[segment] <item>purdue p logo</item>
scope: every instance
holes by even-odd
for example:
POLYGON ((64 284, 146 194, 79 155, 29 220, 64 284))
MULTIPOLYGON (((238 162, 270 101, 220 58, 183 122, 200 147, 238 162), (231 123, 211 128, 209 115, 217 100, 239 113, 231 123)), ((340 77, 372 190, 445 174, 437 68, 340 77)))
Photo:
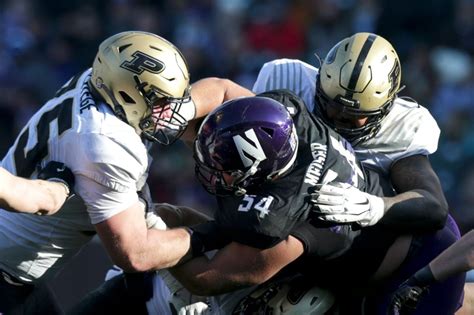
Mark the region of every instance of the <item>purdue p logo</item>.
POLYGON ((132 54, 133 59, 130 61, 124 61, 120 66, 120 67, 128 70, 137 74, 141 74, 144 70, 154 73, 158 73, 162 71, 165 67, 164 63, 159 60, 148 55, 140 51, 137 51, 132 54))
POLYGON ((253 129, 250 129, 245 132, 245 135, 251 142, 245 139, 239 135, 233 136, 233 139, 240 157, 244 166, 245 167, 249 167, 257 160, 262 161, 266 159, 265 153, 263 150, 253 129))

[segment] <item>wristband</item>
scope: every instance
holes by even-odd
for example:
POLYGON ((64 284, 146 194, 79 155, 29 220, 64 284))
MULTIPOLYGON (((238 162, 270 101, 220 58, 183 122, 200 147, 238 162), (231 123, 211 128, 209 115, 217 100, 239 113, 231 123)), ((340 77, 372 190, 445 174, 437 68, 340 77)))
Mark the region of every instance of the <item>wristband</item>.
POLYGON ((437 282, 436 278, 435 278, 431 269, 429 265, 427 265, 415 273, 413 277, 417 285, 421 286, 425 286, 430 285, 437 282))
POLYGON ((61 184, 62 184, 66 191, 67 196, 70 196, 71 193, 70 188, 67 182, 64 180, 60 178, 53 177, 51 178, 46 179, 47 181, 54 182, 61 184))

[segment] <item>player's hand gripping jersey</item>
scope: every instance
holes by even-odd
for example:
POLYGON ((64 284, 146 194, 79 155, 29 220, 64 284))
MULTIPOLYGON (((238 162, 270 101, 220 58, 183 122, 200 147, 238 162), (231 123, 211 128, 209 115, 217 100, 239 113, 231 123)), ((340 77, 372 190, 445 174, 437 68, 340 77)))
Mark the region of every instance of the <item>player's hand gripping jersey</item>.
POLYGON ((47 102, 30 120, 6 155, 2 162, 2 166, 16 175, 28 178, 36 178, 38 165, 43 165, 52 160, 62 162, 72 170, 76 177, 75 196, 67 201, 61 210, 53 216, 41 216, 23 215, 0 210, 0 268, 25 281, 34 281, 56 271, 88 241, 95 233, 93 225, 105 220, 125 209, 137 201, 136 191, 140 189, 146 179, 149 157, 145 146, 133 127, 117 118, 109 106, 103 103, 95 103, 91 96, 87 82, 92 72, 88 70, 72 79, 57 92, 56 97, 47 102))
MULTIPOLYGON (((359 159, 363 162, 374 167, 379 171, 387 174, 393 162, 406 157, 418 154, 427 155, 434 153, 437 149, 440 132, 438 125, 427 109, 408 99, 396 98, 392 108, 388 114, 383 120, 379 132, 372 138, 355 146, 354 148, 359 159)), ((318 69, 300 60, 288 59, 278 59, 264 64, 253 87, 255 94, 275 89, 289 89, 303 99, 310 112, 315 112, 315 105, 316 81, 318 69)))

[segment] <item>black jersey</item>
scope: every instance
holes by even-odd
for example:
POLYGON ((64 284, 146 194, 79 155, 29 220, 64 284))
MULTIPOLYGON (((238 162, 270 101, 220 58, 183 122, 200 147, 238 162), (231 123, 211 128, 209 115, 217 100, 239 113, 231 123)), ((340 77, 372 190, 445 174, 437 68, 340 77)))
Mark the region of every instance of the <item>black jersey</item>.
POLYGON ((261 248, 271 247, 289 235, 296 222, 308 219, 311 213, 309 199, 309 194, 313 191, 316 184, 335 180, 340 182, 349 183, 366 192, 367 186, 362 166, 357 162, 351 146, 347 141, 317 118, 308 112, 302 100, 288 91, 281 90, 264 93, 259 95, 272 98, 284 104, 292 116, 297 132, 299 141, 297 156, 293 168, 282 177, 276 180, 267 182, 260 186, 249 188, 246 195, 238 196, 218 197, 218 210, 216 214, 216 220, 231 236, 233 240, 250 246, 261 248))
POLYGON ((379 228, 355 228, 349 224, 338 224, 319 222, 311 210, 310 193, 314 191, 316 184, 333 181, 348 183, 362 190, 379 196, 383 194, 377 177, 365 170, 357 161, 351 146, 347 141, 312 114, 308 112, 302 100, 288 90, 276 90, 258 95, 275 99, 286 106, 292 116, 297 132, 299 141, 296 161, 290 171, 280 178, 266 182, 260 186, 248 188, 246 196, 235 196, 217 197, 218 207, 215 217, 217 223, 232 241, 258 248, 269 248, 288 237, 296 223, 308 219, 324 231, 323 248, 332 243, 331 237, 340 238, 341 234, 347 239, 342 248, 324 249, 322 257, 312 257, 322 263, 335 259, 343 263, 354 260, 360 247, 365 248, 365 243, 369 243, 374 259, 369 269, 373 271, 383 257, 388 247, 394 240, 394 235, 387 233, 380 238, 379 228))

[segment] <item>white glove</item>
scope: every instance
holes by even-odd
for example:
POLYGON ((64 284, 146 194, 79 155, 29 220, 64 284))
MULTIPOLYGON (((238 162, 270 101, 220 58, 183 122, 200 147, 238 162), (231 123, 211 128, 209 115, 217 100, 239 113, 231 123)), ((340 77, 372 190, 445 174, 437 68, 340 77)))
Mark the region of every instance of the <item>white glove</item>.
POLYGON ((320 186, 319 190, 311 194, 311 201, 314 211, 320 214, 320 219, 327 221, 342 222, 340 223, 356 222, 362 227, 375 225, 384 215, 384 202, 382 198, 363 192, 356 188, 348 184, 337 182, 331 182, 320 186))
POLYGON ((180 308, 178 315, 201 315, 210 314, 210 309, 208 304, 200 301, 186 306, 180 308))

